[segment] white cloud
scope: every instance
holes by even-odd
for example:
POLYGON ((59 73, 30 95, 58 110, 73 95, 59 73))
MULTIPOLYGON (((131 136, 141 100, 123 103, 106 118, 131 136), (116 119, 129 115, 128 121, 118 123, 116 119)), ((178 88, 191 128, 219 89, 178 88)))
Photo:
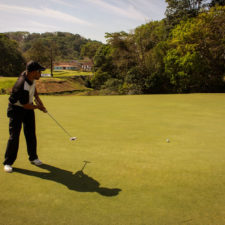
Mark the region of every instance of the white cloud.
MULTIPOLYGON (((8 29, 10 26, 10 29, 6 31, 28 31, 32 33, 39 33, 50 32, 61 31, 61 28, 53 25, 45 24, 34 21, 28 21, 27 23, 23 23, 21 22, 16 25, 12 24, 8 25, 8 29)), ((5 28, 0 26, 0 31, 4 29, 5 28)))
POLYGON ((102 0, 85 0, 91 3, 95 4, 99 6, 105 10, 109 11, 107 12, 112 12, 117 14, 118 15, 126 17, 130 19, 142 21, 146 18, 146 16, 135 8, 135 7, 131 5, 127 5, 123 4, 122 6, 116 6, 108 3, 102 0))
POLYGON ((33 27, 34 27, 38 30, 47 30, 45 31, 52 30, 56 31, 60 28, 58 27, 53 25, 45 24, 34 21, 29 21, 31 22, 27 25, 33 27))
POLYGON ((133 5, 136 9, 142 10, 141 11, 149 16, 147 17, 155 20, 156 19, 162 19, 162 17, 164 14, 167 4, 165 1, 161 0, 150 0, 152 1, 146 0, 137 0, 139 1, 133 0, 125 0, 129 2, 126 3, 133 5))
POLYGON ((116 32, 122 30, 127 32, 144 23, 150 20, 162 19, 165 11, 166 5, 165 0, 30 0, 0 0, 0 20, 5 22, 0 23, 0 32, 15 31, 25 30, 25 31, 41 33, 58 31, 76 33, 88 38, 104 41, 105 32, 116 32))
POLYGON ((74 7, 74 4, 71 4, 67 2, 64 0, 49 0, 56 4, 59 4, 70 7, 74 7))
POLYGON ((17 13, 28 14, 34 16, 44 17, 51 18, 68 22, 78 24, 89 26, 92 26, 92 24, 86 21, 70 15, 56 10, 46 8, 40 9, 31 8, 27 7, 17 6, 12 5, 0 4, 0 11, 2 11, 12 13, 17 13))
POLYGON ((56 19, 64 20, 64 21, 76 23, 78 24, 91 26, 92 24, 84 20, 82 20, 76 17, 72 16, 68 14, 63 13, 59 11, 54 10, 46 8, 44 9, 43 10, 43 14, 47 14, 48 16, 48 17, 56 19))

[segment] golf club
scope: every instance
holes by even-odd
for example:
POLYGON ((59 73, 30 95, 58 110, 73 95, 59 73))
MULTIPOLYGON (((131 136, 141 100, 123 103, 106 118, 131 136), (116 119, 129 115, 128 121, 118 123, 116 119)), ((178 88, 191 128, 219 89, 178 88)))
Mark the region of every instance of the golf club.
POLYGON ((65 129, 52 115, 48 112, 47 113, 52 119, 53 120, 54 120, 59 127, 70 137, 70 141, 74 141, 78 138, 74 137, 71 137, 70 133, 67 131, 65 129))
MULTIPOLYGON (((60 123, 48 112, 46 112, 56 123, 70 138, 70 141, 73 141, 77 139, 76 137, 71 137, 71 136, 68 131, 66 131, 60 123)), ((35 102, 38 106, 39 104, 39 103, 35 98, 35 102)))

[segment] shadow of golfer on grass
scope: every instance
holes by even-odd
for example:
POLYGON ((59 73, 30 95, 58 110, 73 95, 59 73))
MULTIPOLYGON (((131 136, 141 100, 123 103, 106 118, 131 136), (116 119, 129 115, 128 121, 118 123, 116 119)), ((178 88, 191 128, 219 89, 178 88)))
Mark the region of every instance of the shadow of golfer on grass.
POLYGON ((25 174, 31 176, 38 177, 42 179, 54 181, 58 183, 60 183, 64 185, 69 189, 74 191, 83 192, 96 192, 104 196, 110 197, 118 195, 121 190, 121 189, 114 188, 112 189, 104 187, 100 187, 100 183, 87 175, 81 170, 73 174, 72 172, 55 167, 47 164, 44 164, 38 167, 45 169, 49 171, 49 173, 44 172, 40 172, 28 170, 26 169, 14 168, 14 172, 19 172, 17 173, 25 174))

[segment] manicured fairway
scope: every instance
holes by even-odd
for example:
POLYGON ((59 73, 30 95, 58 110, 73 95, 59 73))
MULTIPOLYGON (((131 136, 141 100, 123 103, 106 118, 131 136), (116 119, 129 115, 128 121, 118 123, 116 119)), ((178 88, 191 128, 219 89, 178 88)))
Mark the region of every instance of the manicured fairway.
MULTIPOLYGON (((72 135, 78 137, 77 142, 72 142, 54 122, 48 115, 37 110, 36 114, 39 158, 46 163, 41 169, 30 164, 27 159, 25 139, 22 133, 18 158, 14 165, 15 171, 11 174, 7 174, 2 170, 0 174, 0 225, 171 225, 225 225, 225 94, 191 94, 184 95, 117 96, 93 97, 61 96, 41 96, 48 110, 72 135), (83 170, 84 174, 79 173, 84 164, 84 160, 90 161, 83 170), (170 140, 169 144, 166 139, 170 140)), ((3 159, 8 135, 8 120, 5 115, 8 96, 0 96, 0 130, 1 162, 3 159)))

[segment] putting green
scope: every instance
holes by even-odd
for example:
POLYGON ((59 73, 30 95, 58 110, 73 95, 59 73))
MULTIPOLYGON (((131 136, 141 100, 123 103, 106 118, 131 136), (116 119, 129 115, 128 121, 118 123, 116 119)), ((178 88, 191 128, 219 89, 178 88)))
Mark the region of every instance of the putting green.
MULTIPOLYGON (((188 95, 162 95, 128 96, 82 97, 74 96, 41 96, 50 114, 73 136, 78 136, 78 141, 70 142, 68 137, 47 114, 36 111, 38 150, 39 157, 46 164, 41 168, 32 165, 27 161, 26 144, 22 132, 18 156, 14 166, 15 170, 11 175, 0 171, 0 225, 23 225, 27 224, 40 225, 170 225, 220 225, 225 224, 225 137, 225 94, 190 94, 188 95), (80 171, 83 167, 85 160, 92 162, 86 164, 83 175, 80 171)), ((2 162, 8 137, 8 120, 5 115, 8 96, 0 96, 0 134, 1 158, 2 162)))

